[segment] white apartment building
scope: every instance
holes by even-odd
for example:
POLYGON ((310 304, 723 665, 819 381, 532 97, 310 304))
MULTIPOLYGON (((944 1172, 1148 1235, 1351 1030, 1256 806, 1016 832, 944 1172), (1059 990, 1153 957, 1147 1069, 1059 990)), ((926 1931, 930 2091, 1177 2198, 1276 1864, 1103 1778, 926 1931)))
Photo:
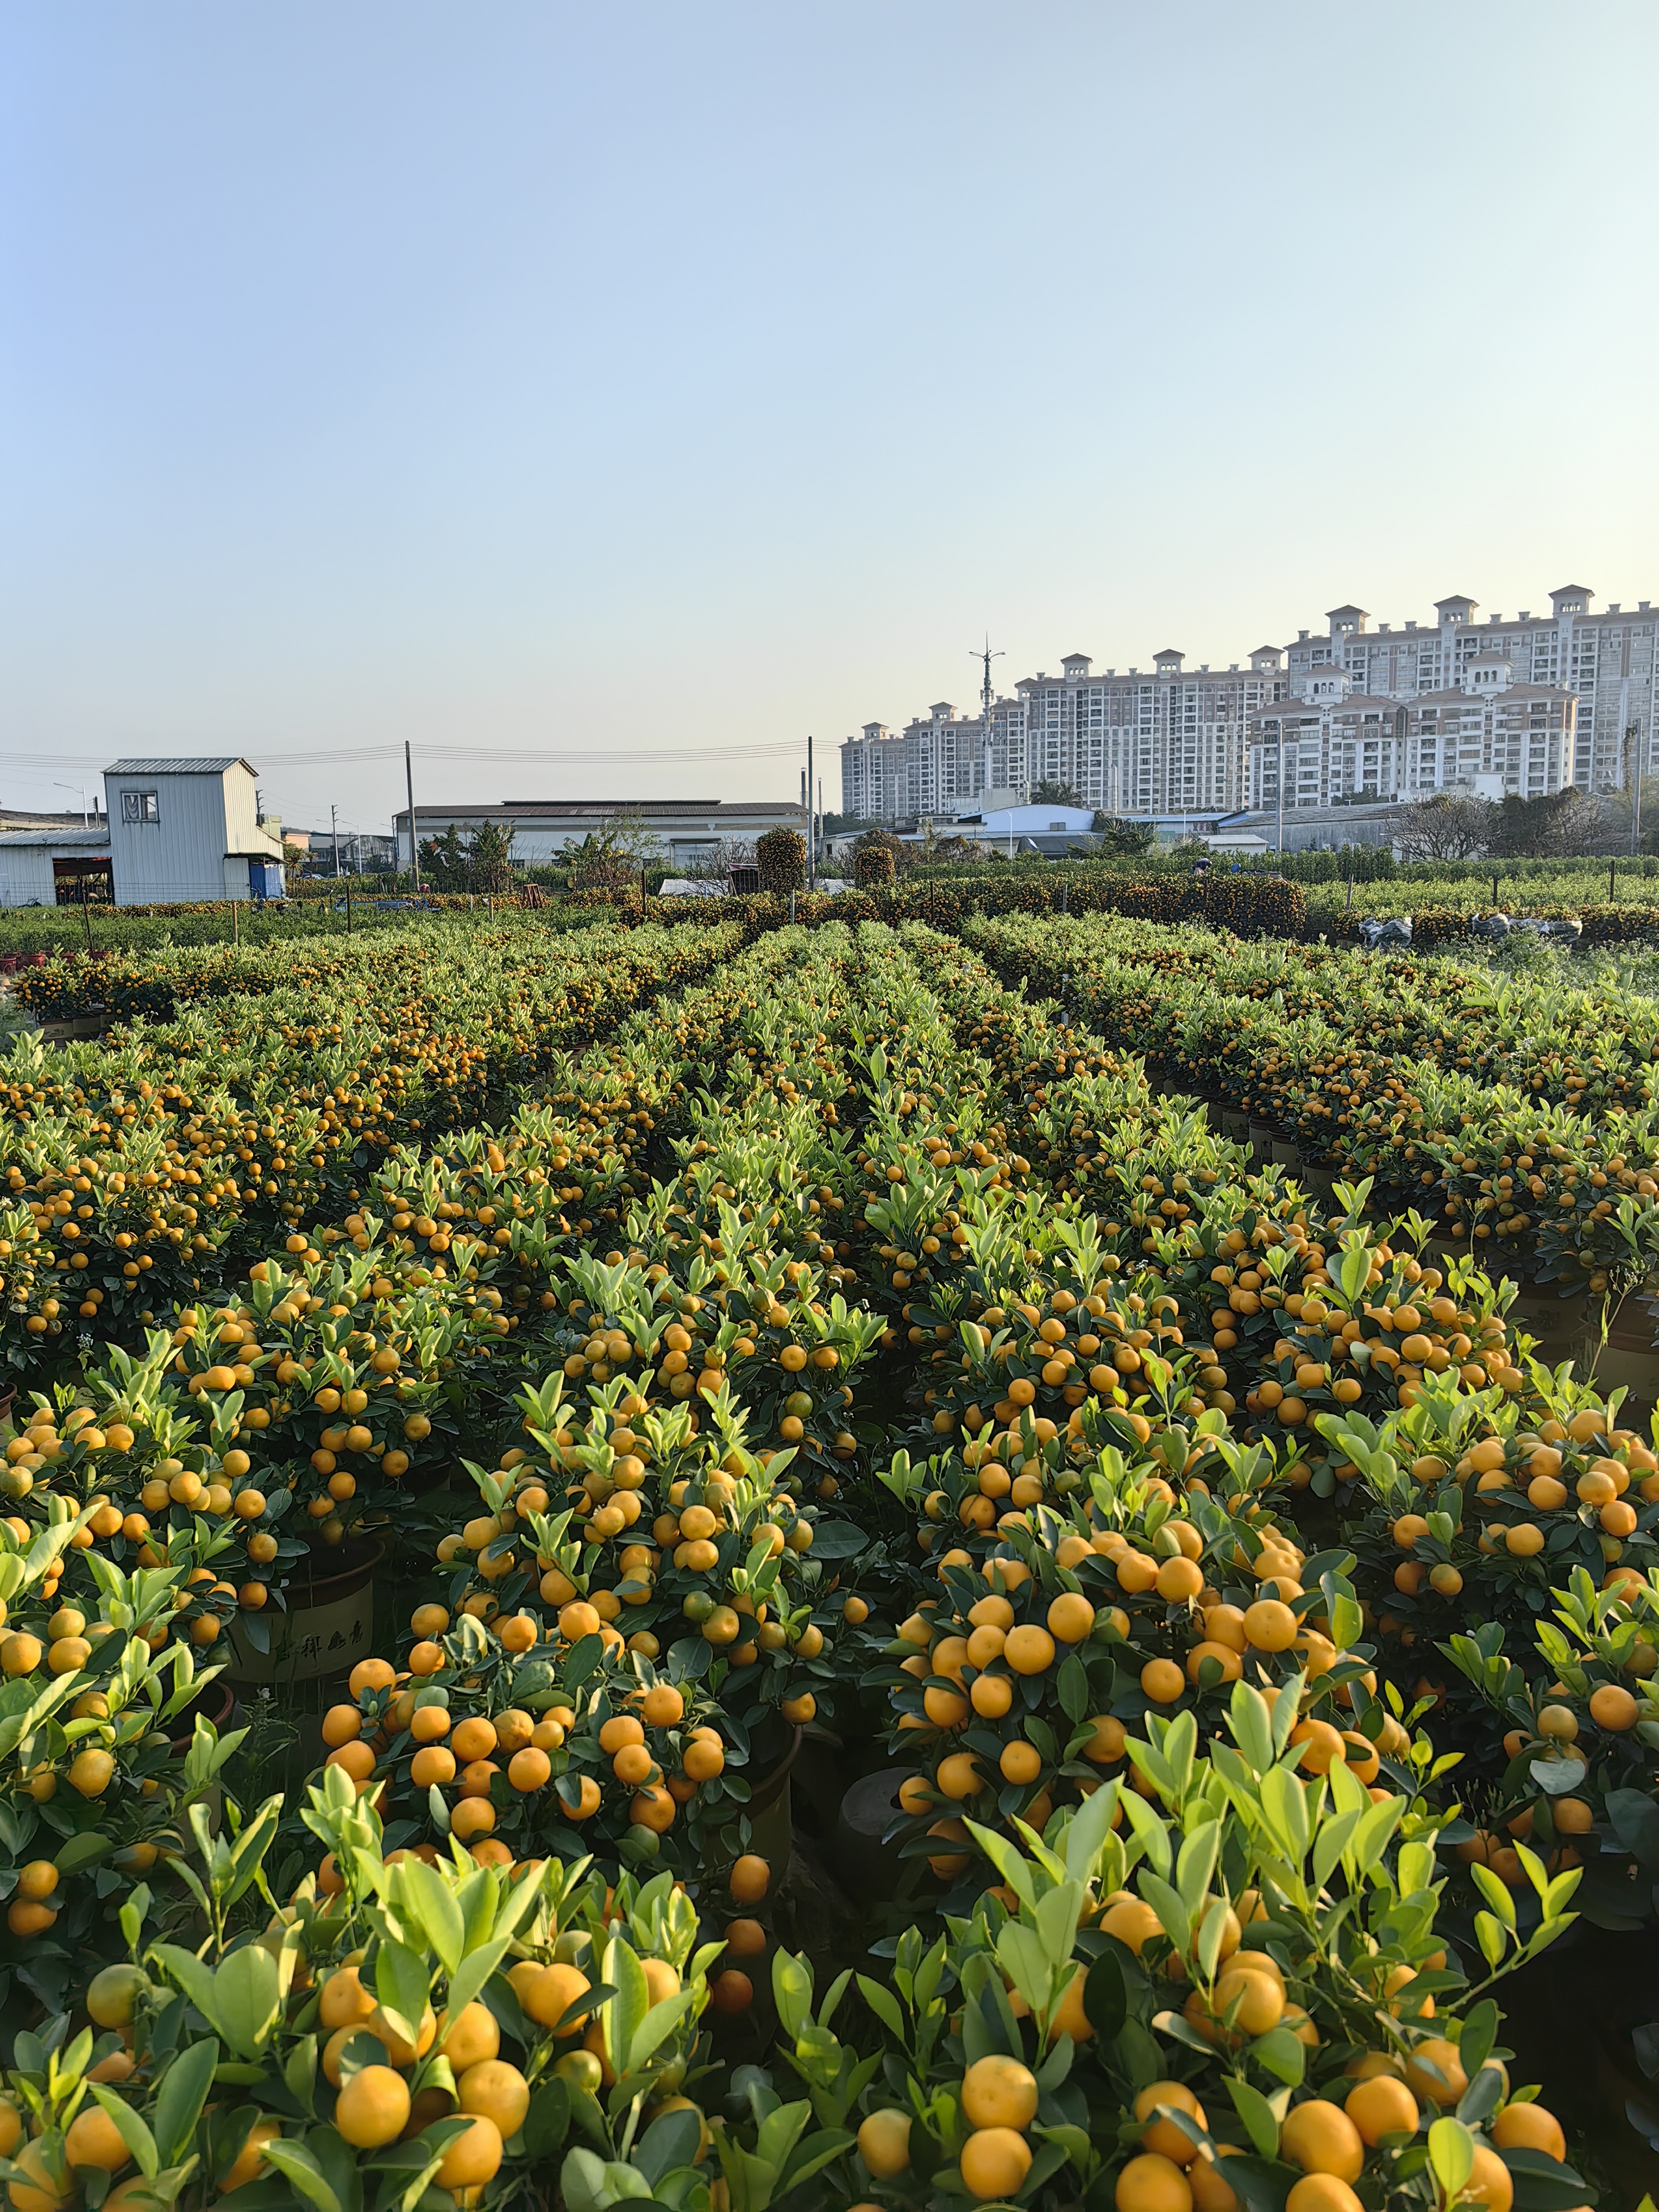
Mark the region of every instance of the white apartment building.
POLYGON ((1258 711, 1250 722, 1249 804, 1253 809, 1276 809, 1282 759, 1286 808, 1328 807, 1358 800, 1412 799, 1455 785, 1492 798, 1547 796, 1571 782, 1577 699, 1565 688, 1515 682, 1512 664, 1498 653, 1462 659, 1460 684, 1425 692, 1407 702, 1353 690, 1348 673, 1328 662, 1293 678, 1291 695, 1258 711))
POLYGON ((1288 647, 1260 647, 1243 667, 1188 669, 1181 652, 1158 653, 1150 671, 1094 672, 1089 655, 1066 655, 1058 677, 1040 672, 993 703, 988 745, 983 716, 963 717, 943 702, 897 732, 873 722, 842 744, 842 812, 860 819, 892 820, 965 810, 990 791, 1020 793, 1046 778, 1071 784, 1086 805, 1114 815, 1170 817, 1277 804, 1278 724, 1266 710, 1293 700, 1295 725, 1287 722, 1286 805, 1316 805, 1363 792, 1420 795, 1427 771, 1457 783, 1474 775, 1534 795, 1572 781, 1591 790, 1622 787, 1638 750, 1645 774, 1659 770, 1659 674, 1655 613, 1649 602, 1592 615, 1589 589, 1570 585, 1550 593, 1551 613, 1477 620, 1477 602, 1458 595, 1436 603, 1434 624, 1370 625, 1370 613, 1351 604, 1329 611, 1323 635, 1304 630, 1288 647), (1469 699, 1482 700, 1478 744, 1466 728, 1469 699), (1316 678, 1340 676, 1338 690, 1311 691, 1316 678), (1560 694, 1577 702, 1569 732, 1560 694))
POLYGON ((981 805, 988 793, 1024 792, 1027 781, 1025 739, 1026 708, 1023 699, 997 698, 992 706, 990 742, 987 746, 984 715, 961 716, 951 702, 937 702, 898 733, 878 723, 866 724, 859 736, 843 740, 842 750, 842 811, 861 820, 887 821, 953 814, 981 805))
POLYGON ((988 743, 984 715, 958 716, 950 702, 939 702, 898 734, 872 722, 842 746, 842 812, 863 819, 890 820, 964 811, 990 793, 1024 793, 1047 779, 1071 785, 1086 807, 1115 815, 1228 811, 1245 805, 1247 731, 1251 714, 1285 690, 1282 649, 1266 646, 1251 655, 1249 668, 1186 670, 1184 653, 1170 648, 1156 655, 1152 669, 1094 673, 1090 655, 1066 655, 1058 677, 1040 671, 992 704, 988 743))
POLYGON ((1463 693, 1465 671, 1479 658, 1508 663, 1516 684, 1566 690, 1577 700, 1570 781, 1592 790, 1624 787, 1638 748, 1645 775, 1659 767, 1656 644, 1658 616, 1647 600, 1631 611, 1613 602, 1600 615, 1589 612, 1593 592, 1576 584, 1551 592, 1549 615, 1523 611, 1510 620, 1497 613, 1478 621, 1478 602, 1458 595, 1435 603, 1436 623, 1370 629, 1368 611, 1350 605, 1329 611, 1324 636, 1302 632, 1285 651, 1291 682, 1322 666, 1340 668, 1357 690, 1403 702, 1436 692, 1463 693))

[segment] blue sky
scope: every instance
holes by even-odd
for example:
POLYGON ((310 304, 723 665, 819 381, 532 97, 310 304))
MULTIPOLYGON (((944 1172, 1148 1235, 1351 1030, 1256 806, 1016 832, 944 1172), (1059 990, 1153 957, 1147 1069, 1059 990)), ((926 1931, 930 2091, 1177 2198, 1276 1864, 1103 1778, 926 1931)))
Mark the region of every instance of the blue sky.
POLYGON ((1650 115, 1659 17, 1650 5, 1115 6, 929 0, 706 6, 409 0, 10 0, 0 23, 0 799, 39 806, 123 750, 243 750, 289 821, 385 823, 401 799, 401 742, 414 742, 420 797, 793 795, 811 729, 836 803, 835 745, 857 724, 974 696, 969 649, 988 627, 1006 684, 1076 649, 1123 667, 1170 644, 1222 665, 1352 599, 1397 623, 1459 590, 1508 613, 1571 580, 1616 600, 1658 596, 1650 115))

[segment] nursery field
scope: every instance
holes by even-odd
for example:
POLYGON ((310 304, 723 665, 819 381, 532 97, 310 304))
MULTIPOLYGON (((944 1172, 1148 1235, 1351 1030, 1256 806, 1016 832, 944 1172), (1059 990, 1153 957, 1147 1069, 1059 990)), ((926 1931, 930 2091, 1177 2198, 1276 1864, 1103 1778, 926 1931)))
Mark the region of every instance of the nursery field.
MULTIPOLYGON (((1659 2169, 1659 1362, 1646 1293, 1659 1274, 1659 1001, 1112 911, 1054 911, 1026 884, 988 913, 951 898, 730 901, 720 912, 443 914, 268 942, 146 943, 19 969, 15 996, 43 1021, 106 1020, 99 1038, 18 1037, 0 1060, 0 2175, 18 2212, 65 2207, 693 2212, 1633 2212, 1659 2169)), ((1235 920, 1272 926, 1291 885, 1228 891, 1235 920)))

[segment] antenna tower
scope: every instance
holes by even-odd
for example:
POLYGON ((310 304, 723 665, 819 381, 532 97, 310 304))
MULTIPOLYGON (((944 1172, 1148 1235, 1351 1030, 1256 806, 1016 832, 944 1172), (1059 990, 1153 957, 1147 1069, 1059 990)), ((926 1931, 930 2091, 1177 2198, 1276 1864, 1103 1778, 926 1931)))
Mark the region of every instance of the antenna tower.
POLYGON ((993 659, 1005 656, 1001 649, 989 648, 988 632, 983 647, 971 650, 969 656, 982 663, 983 673, 981 690, 982 734, 982 766, 983 788, 988 793, 992 787, 992 748, 991 721, 993 698, 991 665, 993 659))

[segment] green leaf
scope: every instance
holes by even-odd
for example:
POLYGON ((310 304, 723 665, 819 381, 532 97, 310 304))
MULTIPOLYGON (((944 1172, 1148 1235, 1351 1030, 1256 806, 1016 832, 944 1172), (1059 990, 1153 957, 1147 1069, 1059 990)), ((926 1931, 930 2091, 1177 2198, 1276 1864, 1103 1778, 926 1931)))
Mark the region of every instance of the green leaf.
POLYGON ((562 2077, 555 2075, 546 2080, 533 2092, 522 2130, 526 2156, 533 2166, 541 2166, 550 2160, 565 2141, 570 2125, 570 2098, 568 2086, 562 2077))
POLYGON ((1279 2131, 1279 2124, 1267 2098, 1250 2083, 1236 2075, 1229 2075, 1224 2081, 1237 2114, 1248 2130, 1254 2148, 1265 2159, 1277 2156, 1279 2131))
POLYGON ((964 1823, 970 1835, 989 1857, 1005 1881, 1028 1910, 1036 1912, 1036 1896, 1030 1864, 1006 1838, 970 1820, 964 1823))
POLYGON ((412 1907, 447 1977, 454 1975, 463 1955, 465 1931, 460 1912, 453 1892, 436 1869, 413 1857, 398 1863, 399 1887, 407 1905, 412 1907))
POLYGON ((181 2163, 188 2151, 212 2084, 219 2057, 219 2045, 210 2039, 186 2046, 168 2066, 160 2085, 154 2109, 155 2132, 161 2164, 170 2166, 181 2163))
POLYGON ((1048 1952, 1036 1931, 1019 1922, 1009 1922, 1000 1929, 997 1941, 996 1955, 1013 1985, 1033 2012, 1044 2013, 1049 2008, 1054 1986, 1054 1966, 1048 1952))
POLYGON ((1109 1950, 1089 1966, 1083 1991, 1084 2012, 1103 2044, 1115 2039, 1127 2013, 1127 1991, 1121 1960, 1116 1953, 1109 1950))
POLYGON ((1419 1838, 1401 1844, 1397 1862, 1397 1879, 1400 1895, 1404 1899, 1430 1890, 1436 1879, 1436 1862, 1433 1845, 1419 1838))
POLYGON ((1483 1956, 1488 1966, 1495 1969, 1500 1965, 1509 1947, 1504 1929, 1492 1915, 1483 1911, 1474 1914, 1474 1923, 1476 1936, 1483 1956))
POLYGON ((696 2112, 680 2110, 661 2115, 647 2130, 633 2150, 632 2161, 653 2186, 672 2169, 690 2166, 696 2158, 701 2140, 701 2125, 696 2112))
POLYGON ((382 1941, 376 1952, 374 1976, 376 1996, 390 2026, 412 2045, 418 2042, 421 2024, 429 1997, 429 1979, 426 1963, 420 1954, 402 1942, 382 1941))
POLYGON ((1050 1962, 1056 1971, 1071 1959, 1085 1893, 1080 1885, 1062 1881, 1040 1899, 1036 1913, 1037 1933, 1050 1962))
POLYGON ((388 2176, 388 2183, 383 2183, 380 2202, 386 2212, 415 2212, 437 2172, 449 2147, 467 2131, 467 2122, 459 2115, 431 2124, 410 2142, 398 2143, 378 2154, 376 2170, 388 2176), (396 2188, 398 2176, 409 2176, 401 2189, 396 2188), (389 2198, 385 2192, 388 2185, 394 2192, 389 2198))
POLYGON ((82 1872, 107 1857, 115 1848, 114 1839, 92 1831, 70 1838, 54 1851, 54 1861, 61 1875, 69 1875, 82 1872))
POLYGON ((1471 2085, 1491 2054, 1502 2026, 1502 2016, 1496 2003, 1489 1999, 1471 2008, 1464 2021, 1458 2044, 1459 2060, 1471 2085))
POLYGON ((1064 1859, 1067 1876, 1074 1881, 1086 1881, 1095 1870, 1103 1845, 1114 1825, 1121 1784, 1115 1778, 1093 1790, 1073 1815, 1066 1829, 1064 1840, 1064 1859))
POLYGON ((1176 1863, 1176 1886, 1190 1917, 1196 1913, 1208 1888, 1218 1853, 1221 1833, 1220 1823, 1213 1820, 1202 1822, 1182 1841, 1176 1863))
POLYGON ((1191 1948, 1191 1927, 1188 1908, 1180 1893, 1167 1882, 1149 1872, 1141 1875, 1139 1886, 1143 1899, 1151 1905, 1177 1951, 1184 1957, 1191 1948))
POLYGON ((1511 1893, 1491 1868, 1476 1860, 1472 1865, 1470 1870, 1482 1894, 1504 1927, 1511 1933, 1515 1932, 1516 1923, 1516 1910, 1511 1893))
MULTIPOLYGON (((155 2137, 141 2116, 101 2083, 89 2084, 95 2099, 117 2128, 147 2179, 154 2179, 161 2165, 155 2137)), ((204 2045, 214 2049, 216 2058, 216 2046, 204 2045)))
POLYGON ((902 2042, 904 2035, 903 2018, 897 2001, 890 1990, 862 1974, 858 1974, 857 1985, 866 2003, 893 2036, 902 2042))
POLYGON ((119 1910, 118 1919, 123 1936, 130 1951, 137 1953, 141 1929, 151 1900, 151 1893, 146 1885, 139 1884, 119 1910))
POLYGON ((310 2116, 314 2111, 314 2097, 318 2061, 318 2039, 313 2033, 301 2039, 289 2053, 283 2068, 283 2080, 290 2094, 304 2112, 310 2116))
MULTIPOLYGON (((771 2097, 765 2100, 771 2107, 764 2112, 757 2130, 754 2157, 780 2176, 811 2118, 811 2106, 805 2100, 782 2105, 771 2097)), ((756 2111, 761 2111, 761 2102, 756 2101, 756 2111)))
POLYGON ((811 2017, 814 1984, 809 1963, 780 1947, 774 1955, 772 1972, 774 1996, 778 2016, 787 2035, 797 2040, 811 2017))
POLYGON ((1443 2117, 1434 2121, 1428 2130, 1429 2161, 1447 2202, 1455 2199, 1468 2181, 1474 2170, 1474 2141, 1468 2129, 1454 2118, 1443 2117))
POLYGON ((216 1996, 216 1978, 212 1971, 192 1954, 175 1945, 162 1943, 155 1945, 154 1954, 171 1978, 201 2014, 227 2042, 234 2042, 219 2015, 216 1996))
POLYGON ((612 1986, 614 1993, 599 2009, 604 2021, 606 2043, 616 2073, 620 2076, 635 2071, 634 2042, 651 2008, 650 1991, 637 1954, 623 1938, 614 1936, 605 1948, 603 1970, 605 1981, 612 1986))
POLYGON ((228 2045, 240 2057, 252 2060, 259 2056, 276 2022, 283 2004, 276 1960, 259 1944, 246 1944, 225 1958, 213 1976, 214 1998, 219 2025, 228 2045))
MULTIPOLYGON (((455 1973, 450 1978, 447 2003, 448 2010, 455 2017, 483 1990, 505 1956, 511 1939, 509 1936, 502 1936, 466 1953, 455 1973)), ((534 1884, 526 1883, 520 1887, 533 1894, 534 1884)))
MULTIPOLYGON (((1488 2123, 1504 2099, 1504 2078, 1498 2066, 1481 2063, 1469 2074, 1469 2086, 1458 2103, 1455 2117, 1469 2127, 1483 2127, 1488 2123)), ((1460 2060, 1468 2033, 1460 2041, 1460 2060)))
POLYGON ((1249 2047, 1250 2056, 1281 2081, 1294 2087, 1304 2079, 1306 2049, 1291 2030, 1279 2026, 1256 2039, 1249 2047))
POLYGON ((1277 1765, 1261 1777, 1261 1796, 1264 1816, 1282 1855, 1293 1868, 1299 1869, 1306 1858, 1310 1839, 1309 1808, 1304 1787, 1294 1771, 1277 1765))
POLYGON ((1166 2011, 1155 2015, 1152 2025, 1162 2036, 1213 2059, 1214 2047, 1206 2041, 1182 2014, 1166 2011))
POLYGON ((1270 1709, 1255 1688, 1242 1680, 1234 1686, 1229 1705, 1229 1728, 1242 1753, 1256 1773, 1265 1772, 1273 1763, 1270 1709))
POLYGON ((824 2130, 801 2142, 791 2154, 782 2167, 780 2180, 781 2191, 793 2191, 854 2147, 856 2139, 852 2134, 839 2130, 824 2130))
POLYGON ((1136 1790, 1125 1790, 1119 1799, 1138 1842, 1150 1863, 1161 1876, 1167 1878, 1174 1863, 1169 1828, 1163 1816, 1136 1790))
POLYGON ((1061 1664, 1056 1680, 1056 1690, 1062 1710, 1073 1723, 1080 1723, 1087 1713, 1091 1701, 1087 1671, 1081 1656, 1073 1650, 1061 1664))
POLYGON ((690 2014, 695 2001, 695 1992, 685 1989, 651 2006, 635 2033, 629 2048, 629 2071, 636 2073, 643 2068, 664 2041, 690 2014))
POLYGON ((289 2139, 272 2138, 263 2148, 266 2161, 284 2175, 306 2200, 319 2208, 319 2212, 347 2212, 313 2152, 305 2145, 289 2139))
POLYGON ((1362 1814, 1351 1846, 1354 1862, 1364 1869, 1378 1864, 1388 1842, 1404 1812, 1406 1801, 1398 1796, 1390 1796, 1380 1803, 1370 1806, 1362 1814))
POLYGON ((1223 1899, 1216 1899, 1212 1901, 1200 1924, 1197 1949, 1198 1962, 1202 1978, 1206 1982, 1213 1981, 1219 1962, 1221 1945, 1227 1931, 1229 1910, 1223 1899))

